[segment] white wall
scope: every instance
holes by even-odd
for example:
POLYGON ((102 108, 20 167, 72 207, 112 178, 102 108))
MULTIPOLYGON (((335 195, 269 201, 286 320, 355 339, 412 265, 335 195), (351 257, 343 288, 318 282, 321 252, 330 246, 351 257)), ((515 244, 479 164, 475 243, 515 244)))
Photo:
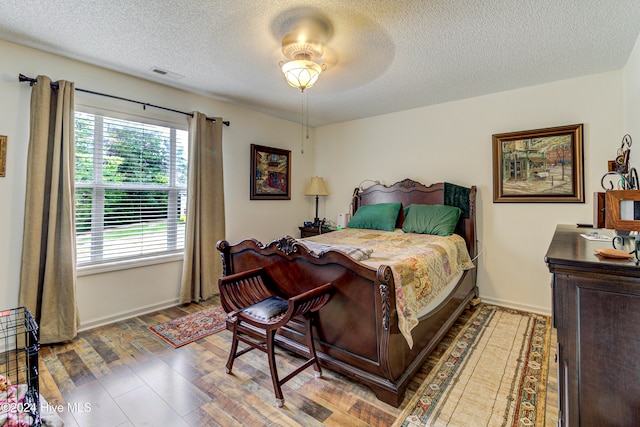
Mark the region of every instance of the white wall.
POLYGON ((624 131, 632 137, 634 144, 631 150, 630 163, 637 168, 640 168, 640 37, 639 37, 624 69, 624 92, 624 131))
POLYGON ((481 297, 488 301, 540 312, 550 313, 550 276, 543 259, 557 223, 592 223, 592 193, 599 190, 599 182, 619 144, 623 130, 622 72, 618 71, 562 81, 392 114, 318 128, 316 134, 318 174, 324 176, 333 189, 332 194, 325 198, 325 215, 335 221, 338 213, 348 211, 352 190, 364 179, 375 179, 390 184, 407 177, 427 184, 442 181, 478 187, 478 235, 482 252, 480 259, 478 281, 481 297), (586 204, 556 203, 538 204, 528 203, 493 203, 492 134, 535 129, 584 123, 585 181, 586 204))
MULTIPOLYGON (((313 140, 306 144, 304 156, 300 151, 300 125, 267 116, 191 93, 174 89, 10 43, 0 41, 0 133, 8 137, 6 177, 0 179, 0 199, 6 201, 0 215, 0 308, 15 307, 18 302, 26 165, 28 144, 30 89, 29 84, 17 82, 19 72, 34 78, 39 74, 47 75, 54 80, 63 79, 75 82, 77 87, 120 96, 185 111, 197 110, 212 116, 221 116, 232 124, 223 130, 223 145, 227 239, 233 243, 248 237, 254 237, 265 243, 284 234, 298 235, 297 227, 313 213, 313 201, 304 195, 304 188, 314 171, 314 153, 313 140), (250 147, 252 143, 291 150, 292 184, 290 201, 249 201, 249 184, 250 147)), ((79 311, 83 327, 177 303, 181 261, 171 263, 79 277, 78 282, 79 311)), ((185 124, 187 117, 152 109, 143 110, 136 105, 76 92, 76 103, 110 109, 123 110, 185 124)))

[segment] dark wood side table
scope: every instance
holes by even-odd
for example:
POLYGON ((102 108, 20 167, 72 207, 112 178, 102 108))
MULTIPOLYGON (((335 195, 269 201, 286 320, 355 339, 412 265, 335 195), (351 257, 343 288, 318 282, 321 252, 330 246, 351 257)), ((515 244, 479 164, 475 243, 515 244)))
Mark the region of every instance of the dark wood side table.
POLYGON ((334 231, 334 230, 327 227, 320 228, 318 227, 311 227, 302 226, 298 227, 300 231, 300 237, 303 238, 312 237, 321 234, 323 234, 334 231))
MULTIPOLYGON (((557 330, 558 343, 557 354, 558 370, 559 426, 625 426, 638 425, 640 418, 640 317, 640 267, 632 260, 605 258, 595 254, 596 248, 612 248, 611 242, 587 240, 579 234, 589 234, 591 229, 578 228, 574 225, 558 225, 546 255, 545 260, 552 275, 552 305, 553 325, 557 330)), ((596 230, 604 234, 612 235, 613 230, 596 230)))

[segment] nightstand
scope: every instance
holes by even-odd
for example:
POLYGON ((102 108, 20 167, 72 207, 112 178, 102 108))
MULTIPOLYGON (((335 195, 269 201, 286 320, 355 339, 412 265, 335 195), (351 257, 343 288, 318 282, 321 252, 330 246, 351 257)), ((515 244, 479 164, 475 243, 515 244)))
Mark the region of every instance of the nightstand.
POLYGON ((320 232, 318 227, 311 227, 302 226, 298 227, 300 231, 300 237, 303 238, 312 237, 321 234, 323 234, 334 231, 334 230, 327 227, 323 227, 321 232, 320 232))

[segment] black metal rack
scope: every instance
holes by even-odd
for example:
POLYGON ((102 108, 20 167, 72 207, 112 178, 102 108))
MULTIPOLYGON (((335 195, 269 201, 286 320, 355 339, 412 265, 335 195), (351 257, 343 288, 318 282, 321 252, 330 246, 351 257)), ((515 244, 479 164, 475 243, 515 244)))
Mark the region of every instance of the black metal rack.
POLYGON ((7 417, 26 422, 33 426, 41 426, 38 374, 39 353, 39 336, 37 323, 27 308, 23 307, 0 311, 0 397, 0 419, 7 417))

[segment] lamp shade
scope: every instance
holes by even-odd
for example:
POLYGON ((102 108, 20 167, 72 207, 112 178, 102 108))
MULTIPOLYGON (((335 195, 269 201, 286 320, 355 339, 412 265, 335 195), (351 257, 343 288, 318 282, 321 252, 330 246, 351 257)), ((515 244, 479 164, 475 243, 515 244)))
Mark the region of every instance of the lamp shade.
POLYGON ((294 88, 298 88, 302 91, 313 86, 317 80, 322 70, 321 66, 312 61, 303 59, 296 59, 287 62, 282 65, 282 71, 288 84, 294 88))
POLYGON ((305 195, 312 196, 325 196, 329 195, 323 177, 312 177, 308 186, 305 192, 305 195))

